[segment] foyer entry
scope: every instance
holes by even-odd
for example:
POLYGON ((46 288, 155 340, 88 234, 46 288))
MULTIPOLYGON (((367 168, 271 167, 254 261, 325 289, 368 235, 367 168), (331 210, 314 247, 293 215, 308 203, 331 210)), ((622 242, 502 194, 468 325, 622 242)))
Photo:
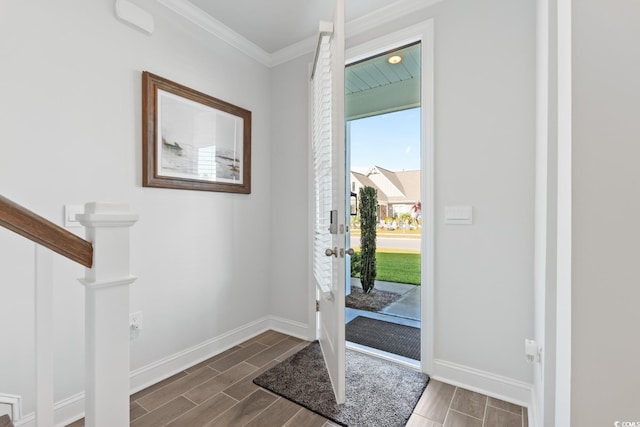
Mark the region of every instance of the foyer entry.
MULTIPOLYGON (((357 263, 352 263, 351 277, 347 277, 347 290, 345 319, 347 346, 415 366, 420 365, 421 317, 421 258, 420 253, 422 233, 421 150, 422 145, 421 132, 421 57, 422 43, 414 42, 364 58, 347 65, 345 75, 346 148, 350 166, 349 193, 356 196, 363 187, 375 188, 377 196, 377 223, 376 254, 378 273, 374 288, 370 293, 363 294, 357 263), (416 270, 409 280, 406 275, 408 269, 416 270)), ((360 248, 359 214, 351 218, 351 245, 357 252, 360 248)))

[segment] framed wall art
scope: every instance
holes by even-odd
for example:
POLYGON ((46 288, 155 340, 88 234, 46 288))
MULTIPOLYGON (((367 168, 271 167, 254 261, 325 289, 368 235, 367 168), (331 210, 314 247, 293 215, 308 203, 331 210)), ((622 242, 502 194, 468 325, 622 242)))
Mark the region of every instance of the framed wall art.
POLYGON ((142 75, 143 127, 143 186, 250 194, 251 190, 251 112, 247 110, 145 71, 142 75))

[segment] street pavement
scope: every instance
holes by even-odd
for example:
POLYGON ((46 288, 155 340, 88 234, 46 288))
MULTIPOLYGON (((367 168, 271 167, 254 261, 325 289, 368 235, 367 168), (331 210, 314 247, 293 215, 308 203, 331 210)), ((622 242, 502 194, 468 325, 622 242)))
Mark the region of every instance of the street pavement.
MULTIPOLYGON (((421 239, 413 237, 382 237, 378 236, 376 240, 376 245, 377 249, 395 249, 405 251, 411 251, 420 252, 421 239)), ((356 235, 351 235, 351 248, 360 247, 360 236, 356 235)))

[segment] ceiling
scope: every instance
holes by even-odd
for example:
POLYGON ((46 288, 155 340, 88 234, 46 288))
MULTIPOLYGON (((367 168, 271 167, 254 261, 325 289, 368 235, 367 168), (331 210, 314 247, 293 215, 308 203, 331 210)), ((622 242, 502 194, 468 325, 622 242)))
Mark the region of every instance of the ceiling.
POLYGON ((403 48, 360 62, 350 65, 346 68, 345 77, 345 94, 348 95, 412 79, 420 76, 420 46, 416 44, 409 47, 403 48), (393 55, 399 55, 402 59, 401 63, 391 65, 388 61, 388 58, 393 55))
MULTIPOLYGON (((320 20, 331 21, 333 16, 334 0, 156 0, 189 21, 267 66, 272 67, 313 51, 317 43, 317 35, 320 20)), ((355 35, 437 3, 443 0, 347 0, 345 8, 345 16, 347 36, 355 35)))
POLYGON ((421 47, 419 43, 391 51, 347 66, 345 70, 345 119, 352 120, 397 111, 420 106, 421 47), (401 63, 391 64, 387 60, 394 55, 402 57, 401 63))
MULTIPOLYGON (((333 16, 334 0, 235 0, 231 1, 211 0, 189 0, 193 4, 212 17, 260 47, 270 54, 307 38, 315 36, 318 30, 319 20, 331 21, 333 16)), ((389 4, 389 0, 348 0, 346 4, 346 21, 352 20, 389 4)))

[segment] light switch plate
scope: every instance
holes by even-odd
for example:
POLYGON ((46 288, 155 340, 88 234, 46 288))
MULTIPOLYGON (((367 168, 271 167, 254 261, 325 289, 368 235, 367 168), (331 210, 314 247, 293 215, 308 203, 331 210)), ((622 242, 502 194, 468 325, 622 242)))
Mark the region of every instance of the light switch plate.
POLYGON ((454 225, 471 225, 473 222, 473 211, 472 206, 446 206, 445 209, 445 224, 454 225))
POLYGON ((64 223, 65 227, 69 228, 78 227, 83 227, 78 220, 77 222, 76 215, 84 213, 84 205, 65 205, 64 214, 64 223))

